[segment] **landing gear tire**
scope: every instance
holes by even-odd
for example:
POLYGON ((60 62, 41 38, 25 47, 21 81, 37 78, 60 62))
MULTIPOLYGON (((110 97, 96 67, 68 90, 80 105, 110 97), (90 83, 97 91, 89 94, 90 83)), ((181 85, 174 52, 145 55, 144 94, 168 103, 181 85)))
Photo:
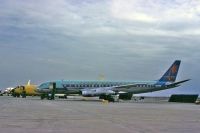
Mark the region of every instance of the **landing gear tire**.
POLYGON ((107 101, 111 102, 115 102, 115 100, 112 95, 102 95, 98 97, 100 98, 99 99, 109 100, 107 101))
POLYGON ((50 100, 54 100, 54 96, 53 95, 55 94, 47 94, 47 99, 50 100))
POLYGON ((14 93, 11 95, 14 97, 16 97, 16 94, 14 93))
POLYGON ((21 94, 22 98, 26 98, 26 92, 24 92, 21 94))
POLYGON ((51 94, 41 94, 41 98, 40 96, 41 100, 42 100, 46 98, 49 100, 54 100, 54 96, 53 98, 51 94))
POLYGON ((16 97, 19 98, 20 96, 20 94, 16 94, 16 97))
POLYGON ((45 97, 45 94, 41 94, 41 99, 42 101, 45 97))

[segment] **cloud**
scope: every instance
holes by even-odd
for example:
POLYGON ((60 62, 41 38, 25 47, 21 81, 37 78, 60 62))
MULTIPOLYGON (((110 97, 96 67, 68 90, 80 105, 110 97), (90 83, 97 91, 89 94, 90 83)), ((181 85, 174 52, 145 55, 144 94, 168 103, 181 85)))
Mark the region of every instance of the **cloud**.
POLYGON ((199 20, 199 12, 200 8, 199 1, 191 0, 176 0, 170 1, 172 0, 167 1, 163 0, 129 0, 125 1, 121 0, 113 0, 111 6, 111 11, 114 17, 124 19, 130 20, 134 21, 134 20, 147 22, 164 21, 170 21, 191 20, 199 20))
POLYGON ((126 80, 137 79, 146 80, 159 77, 165 67, 167 68, 169 64, 176 59, 181 59, 184 63, 184 73, 188 73, 185 77, 192 75, 193 82, 199 79, 197 75, 199 66, 198 61, 200 56, 199 51, 200 49, 199 44, 200 40, 199 15, 200 7, 199 1, 193 0, 177 0, 173 1, 155 0, 103 0, 99 1, 93 0, 39 0, 35 1, 17 0, 7 0, 1 2, 0 9, 0 60, 2 65, 0 67, 0 74, 3 75, 1 79, 4 87, 8 86, 17 79, 22 82, 26 82, 30 78, 37 82, 54 79, 95 79, 101 73, 105 73, 107 79, 126 80), (188 65, 192 65, 192 70, 188 65))
POLYGON ((129 29, 130 34, 131 33, 140 34, 148 34, 167 35, 177 36, 188 35, 199 35, 200 30, 198 25, 200 20, 199 12, 200 8, 200 3, 199 1, 191 0, 183 0, 185 1, 179 0, 172 1, 156 0, 130 0, 126 1, 120 0, 113 0, 111 4, 111 13, 113 17, 122 21, 125 23, 129 21, 133 23, 138 22, 143 24, 144 25, 149 25, 149 27, 145 28, 140 27, 140 30, 129 29))

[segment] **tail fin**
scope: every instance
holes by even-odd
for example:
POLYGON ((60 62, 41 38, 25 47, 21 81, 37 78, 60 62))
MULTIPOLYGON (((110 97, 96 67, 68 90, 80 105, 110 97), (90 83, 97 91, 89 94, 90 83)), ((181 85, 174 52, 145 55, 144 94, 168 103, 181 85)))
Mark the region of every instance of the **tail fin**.
POLYGON ((31 80, 29 80, 27 84, 28 85, 32 84, 31 83, 31 80))
POLYGON ((181 61, 180 60, 176 60, 172 65, 166 72, 159 80, 161 82, 174 82, 176 79, 179 68, 181 61))

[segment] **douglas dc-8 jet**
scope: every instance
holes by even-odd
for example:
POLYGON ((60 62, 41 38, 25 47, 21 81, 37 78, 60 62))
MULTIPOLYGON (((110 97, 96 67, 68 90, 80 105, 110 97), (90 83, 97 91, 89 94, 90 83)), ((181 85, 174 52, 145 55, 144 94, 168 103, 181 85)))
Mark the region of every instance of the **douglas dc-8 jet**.
POLYGON ((176 82, 176 79, 181 61, 180 60, 176 60, 172 65, 164 74, 159 80, 147 81, 80 81, 64 80, 60 80, 42 83, 37 89, 38 92, 41 93, 41 99, 42 99, 46 96, 51 93, 52 90, 49 87, 51 83, 55 83, 56 84, 55 91, 56 94, 64 94, 68 95, 73 94, 79 94, 83 96, 98 96, 102 99, 109 100, 113 95, 117 95, 123 93, 128 93, 135 94, 151 92, 157 91, 164 90, 180 86, 182 82, 183 83, 190 80, 191 79, 188 79, 176 82))

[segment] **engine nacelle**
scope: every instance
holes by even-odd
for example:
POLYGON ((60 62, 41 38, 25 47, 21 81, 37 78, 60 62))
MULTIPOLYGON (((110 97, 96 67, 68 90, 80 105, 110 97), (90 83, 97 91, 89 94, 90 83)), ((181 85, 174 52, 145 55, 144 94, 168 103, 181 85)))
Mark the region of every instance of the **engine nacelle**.
POLYGON ((98 96, 103 94, 107 95, 111 95, 116 93, 110 89, 112 88, 96 88, 94 89, 86 89, 82 90, 82 96, 98 96))

